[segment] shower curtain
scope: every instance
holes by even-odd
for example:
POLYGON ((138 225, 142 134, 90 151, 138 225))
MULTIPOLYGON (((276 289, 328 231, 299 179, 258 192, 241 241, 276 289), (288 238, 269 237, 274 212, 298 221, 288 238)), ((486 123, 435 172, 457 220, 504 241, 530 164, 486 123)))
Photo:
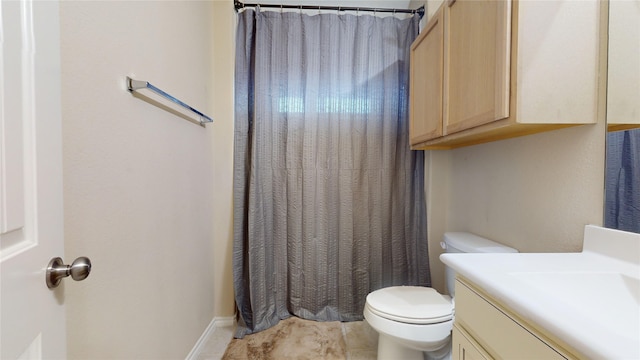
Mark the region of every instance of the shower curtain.
POLYGON ((610 132, 607 136, 607 143, 605 209, 605 227, 640 233, 640 129, 624 131, 610 132))
POLYGON ((408 122, 409 47, 418 32, 419 17, 403 18, 329 14, 307 15, 299 13, 246 10, 240 14, 237 32, 235 100, 236 104, 234 183, 234 232, 233 271, 239 322, 236 337, 266 329, 291 316, 322 321, 352 321, 361 319, 366 295, 373 290, 390 285, 430 285, 425 215, 423 151, 409 151, 408 122))

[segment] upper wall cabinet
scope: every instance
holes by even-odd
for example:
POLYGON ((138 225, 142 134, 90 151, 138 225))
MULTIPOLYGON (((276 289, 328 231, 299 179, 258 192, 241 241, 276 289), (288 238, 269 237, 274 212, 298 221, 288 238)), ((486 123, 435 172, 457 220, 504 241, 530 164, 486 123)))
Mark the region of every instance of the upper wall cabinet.
POLYGON ((444 30, 443 19, 444 13, 442 9, 437 12, 417 39, 412 44, 410 56, 410 92, 422 95, 418 98, 410 94, 410 132, 411 144, 420 143, 443 135, 443 94, 442 90, 444 77, 443 69, 444 51, 444 30), (414 67, 413 64, 422 64, 414 67))
POLYGON ((482 143, 570 126, 597 122, 600 22, 600 4, 596 1, 560 1, 548 2, 528 1, 458 0, 445 2, 430 20, 411 48, 410 120, 412 149, 445 149, 482 143))
POLYGON ((607 113, 607 120, 608 130, 613 131, 640 128, 640 1, 609 1, 608 61, 607 113))
POLYGON ((509 102, 510 10, 510 3, 506 1, 454 1, 445 4, 445 22, 447 30, 445 36, 445 62, 447 66, 445 86, 444 90, 447 98, 445 117, 446 135, 509 117, 509 102))

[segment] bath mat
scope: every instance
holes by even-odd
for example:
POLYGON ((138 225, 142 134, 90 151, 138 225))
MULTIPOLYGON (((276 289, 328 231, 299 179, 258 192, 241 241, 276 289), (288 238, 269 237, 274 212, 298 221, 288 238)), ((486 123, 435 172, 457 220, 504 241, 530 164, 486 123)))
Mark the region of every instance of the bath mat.
POLYGON ((222 358, 224 360, 274 360, 289 359, 304 360, 327 359, 343 360, 347 358, 346 351, 346 345, 343 337, 341 323, 337 321, 331 322, 316 322, 293 317, 281 321, 275 326, 264 331, 246 336, 242 339, 233 339, 228 346, 222 358))

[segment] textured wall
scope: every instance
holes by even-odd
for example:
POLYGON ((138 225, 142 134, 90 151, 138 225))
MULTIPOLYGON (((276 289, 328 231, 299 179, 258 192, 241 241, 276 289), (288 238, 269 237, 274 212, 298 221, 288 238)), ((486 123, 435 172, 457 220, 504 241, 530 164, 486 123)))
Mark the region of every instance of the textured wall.
POLYGON ((429 211, 429 247, 434 288, 444 292, 444 266, 437 258, 442 251, 439 244, 445 231, 468 231, 513 247, 522 252, 574 252, 582 250, 584 226, 588 224, 602 225, 603 217, 604 171, 604 143, 605 123, 593 124, 446 151, 432 151, 427 154, 427 194, 429 211))
MULTIPOLYGON (((603 215, 605 128, 602 102, 599 109, 594 109, 590 116, 597 117, 599 124, 578 127, 446 151, 428 151, 425 162, 428 215, 430 261, 434 288, 444 292, 444 265, 438 260, 443 233, 447 231, 469 231, 516 248, 523 252, 549 252, 578 251, 582 249, 584 224, 602 225, 603 215)), ((428 0, 426 13, 433 15, 442 0, 428 0)), ((425 4, 425 0, 411 0, 410 7, 414 8, 425 4)))
POLYGON ((232 209, 233 205, 233 153, 234 131, 234 88, 236 16, 232 1, 213 1, 213 20, 214 24, 213 41, 213 102, 215 119, 213 144, 213 164, 214 172, 213 176, 214 200, 214 245, 215 317, 228 317, 234 315, 235 309, 232 269, 233 223, 232 209))
POLYGON ((148 81, 212 116, 211 60, 212 6, 211 2, 163 1, 128 2, 62 1, 61 6, 62 85, 66 261, 84 254, 92 259, 94 267, 90 277, 83 282, 66 284, 66 301, 68 313, 68 353, 70 358, 95 359, 135 358, 139 359, 184 358, 213 317, 214 302, 212 137, 215 127, 203 128, 130 95, 124 88, 124 76, 129 75, 148 81))
POLYGON ((604 123, 573 128, 454 150, 451 154, 450 195, 448 210, 448 230, 470 231, 516 248, 522 252, 562 252, 582 251, 584 225, 590 224, 602 225, 603 213, 604 123))

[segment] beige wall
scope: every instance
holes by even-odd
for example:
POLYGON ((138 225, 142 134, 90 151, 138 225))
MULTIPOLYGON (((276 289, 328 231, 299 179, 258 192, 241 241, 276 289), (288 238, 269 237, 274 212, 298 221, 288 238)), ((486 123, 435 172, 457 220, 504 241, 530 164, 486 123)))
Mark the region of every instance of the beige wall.
POLYGON ((467 231, 489 238, 517 249, 522 252, 576 252, 582 249, 584 226, 588 224, 602 225, 603 214, 604 164, 604 140, 605 126, 602 122, 594 125, 588 125, 464 148, 443 152, 431 151, 427 153, 427 201, 430 209, 429 220, 429 244, 433 286, 440 291, 444 291, 444 265, 437 259, 441 251, 439 244, 445 231, 467 231))
MULTIPOLYGON (((513 247, 522 252, 565 252, 580 251, 582 247, 584 224, 602 225, 603 214, 605 127, 602 102, 598 114, 599 123, 446 151, 427 151, 425 163, 427 203, 428 209, 428 236, 433 287, 444 292, 444 266, 438 258, 442 251, 440 245, 445 231, 469 231, 513 247)), ((433 15, 442 0, 429 0, 427 4, 427 13, 433 15)), ((409 5, 413 8, 420 6, 426 2, 413 0, 409 5)))
MULTIPOLYGON (((61 6, 62 67, 66 261, 85 254, 94 261, 94 269, 87 281, 65 284, 68 313, 69 351, 70 358, 184 358, 213 317, 231 316, 234 311, 231 265, 232 231, 233 93, 235 18, 231 1, 193 2, 63 2, 61 6), (131 96, 124 89, 123 78, 126 74, 148 80, 211 115, 215 122, 204 129, 131 96)), ((526 251, 575 251, 581 249, 583 224, 601 224, 604 151, 604 125, 598 124, 455 150, 427 153, 426 159, 430 252, 434 287, 443 291, 443 267, 438 259, 442 232, 452 230, 472 231, 526 251)), ((409 7, 418 7, 420 2, 412 1, 409 7)))
POLYGON ((421 29, 425 25, 426 21, 432 17, 444 1, 445 0, 411 0, 408 7, 412 9, 416 9, 424 5, 425 7, 425 15, 421 21, 421 29))
MULTIPOLYGON (((438 257, 442 251, 439 244, 445 231, 471 231, 513 246, 522 251, 579 251, 582 246, 582 234, 584 223, 601 224, 602 216, 604 157, 604 124, 600 124, 580 127, 450 151, 433 151, 426 154, 426 183, 430 258, 433 284, 436 289, 444 292, 444 267, 438 257)), ((216 266, 224 269, 216 272, 216 315, 225 316, 233 310, 232 285, 230 262, 228 257, 224 264, 218 258, 216 266)), ((218 60, 213 70, 227 80, 216 79, 215 86, 229 87, 233 85, 231 56, 218 60)), ((217 47, 232 49, 233 35, 218 32, 213 40, 217 47)), ((229 19, 225 17, 224 5, 216 5, 216 22, 222 27, 229 27, 229 19)), ((217 230, 216 247, 230 252, 231 237, 225 244, 225 237, 217 230)), ((433 15, 443 0, 430 0, 427 5, 427 17, 433 15)), ((424 4, 425 0, 412 0, 407 8, 416 8, 424 4)), ((217 209, 223 212, 224 206, 217 204, 217 209)), ((215 142, 225 141, 223 136, 215 142)), ((229 103, 225 99, 220 106, 229 103)), ((388 4, 374 4, 383 7, 388 4)), ((395 4, 401 8, 405 4, 395 4)), ((219 161, 226 162, 223 156, 219 161)))
MULTIPOLYGON (((215 111, 210 100, 217 95, 212 85, 212 2, 162 1, 126 2, 62 1, 61 6, 62 89, 66 262, 82 255, 90 257, 94 265, 88 280, 64 284, 68 316, 68 357, 81 359, 116 358, 140 359, 185 358, 213 317, 216 300, 214 286, 220 268, 214 260, 220 250, 214 247, 214 226, 222 227, 222 238, 228 237, 228 213, 212 221, 221 212, 214 205, 221 181, 211 164, 218 163, 216 141, 229 125, 229 113, 215 111), (125 74, 149 81, 215 118, 218 123, 205 129, 134 97, 124 89, 125 74)), ((228 153, 227 145, 220 150, 228 153)))
POLYGON ((232 1, 228 1, 213 1, 213 15, 212 19, 214 26, 212 55, 213 63, 213 106, 216 119, 212 126, 214 130, 212 143, 214 171, 213 179, 214 199, 214 243, 215 317, 231 317, 235 311, 232 269, 233 218, 232 213, 233 171, 234 107, 235 38, 236 22, 236 16, 232 1))
POLYGON ((601 225, 603 213, 604 165, 604 124, 578 127, 452 151, 451 162, 450 204, 448 208, 448 225, 450 229, 467 230, 516 248, 522 252, 573 252, 582 250, 584 226, 588 224, 601 225))

